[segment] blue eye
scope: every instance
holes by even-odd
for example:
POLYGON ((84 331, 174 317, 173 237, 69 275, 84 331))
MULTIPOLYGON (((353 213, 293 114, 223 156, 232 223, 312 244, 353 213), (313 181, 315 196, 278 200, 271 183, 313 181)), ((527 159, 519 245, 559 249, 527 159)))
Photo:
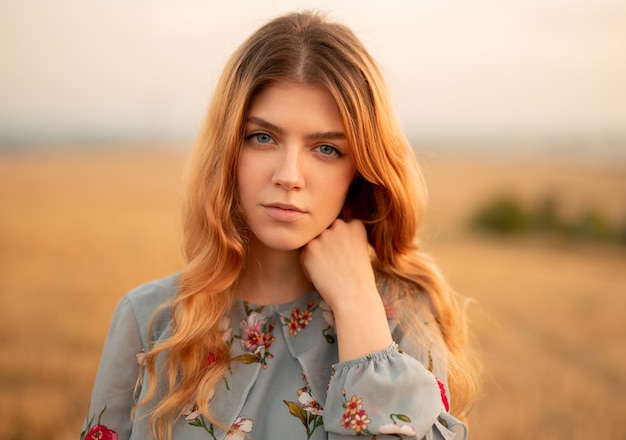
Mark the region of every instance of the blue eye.
POLYGON ((339 157, 343 156, 343 155, 339 149, 330 145, 321 145, 317 147, 317 150, 321 153, 326 156, 331 156, 335 155, 339 157))
POLYGON ((251 135, 248 137, 258 143, 263 144, 271 143, 273 140, 271 136, 265 133, 256 133, 251 135))

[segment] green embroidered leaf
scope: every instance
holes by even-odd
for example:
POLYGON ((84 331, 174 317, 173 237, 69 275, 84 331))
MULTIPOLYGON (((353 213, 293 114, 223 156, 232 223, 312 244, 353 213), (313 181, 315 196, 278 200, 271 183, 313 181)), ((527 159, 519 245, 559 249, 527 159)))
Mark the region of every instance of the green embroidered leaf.
POLYGON ((428 352, 428 371, 432 373, 433 371, 433 361, 430 349, 428 352))
POLYGON ((253 354, 247 353, 249 354, 244 354, 234 357, 232 360, 246 364, 259 363, 261 363, 261 359, 255 355, 253 354))
POLYGON ((398 420, 406 423, 411 422, 411 419, 407 416, 403 414, 390 414, 390 417, 393 423, 396 424, 398 420))
POLYGON ((299 403, 283 400, 284 403, 288 406, 290 414, 300 419, 304 426, 308 428, 307 417, 307 416, 305 411, 299 403))
POLYGON ((189 425, 197 427, 203 427, 203 422, 202 418, 198 416, 194 420, 189 422, 189 425))
POLYGON ((320 426, 323 425, 323 417, 321 416, 316 416, 314 427, 313 429, 315 429, 320 426))
POLYGON ((406 422, 411 422, 411 419, 407 416, 403 414, 395 414, 396 418, 401 421, 406 422))
POLYGON ((80 436, 80 440, 83 440, 85 436, 92 426, 95 418, 95 414, 93 414, 89 419, 84 430, 81 432, 80 436))
POLYGON ((331 334, 330 333, 332 330, 331 326, 327 326, 322 332, 328 344, 334 344, 336 340, 334 336, 331 334))
POLYGON ((106 406, 106 404, 100 413, 99 413, 97 421, 97 425, 100 425, 101 423, 101 419, 103 415, 107 408, 106 406))
POLYGON ((246 315, 250 315, 252 312, 261 313, 265 306, 261 306, 254 309, 251 309, 249 306, 249 302, 245 301, 243 303, 246 314, 246 315))
POLYGON ((438 417, 438 421, 445 427, 448 428, 448 424, 446 420, 441 417, 438 417))

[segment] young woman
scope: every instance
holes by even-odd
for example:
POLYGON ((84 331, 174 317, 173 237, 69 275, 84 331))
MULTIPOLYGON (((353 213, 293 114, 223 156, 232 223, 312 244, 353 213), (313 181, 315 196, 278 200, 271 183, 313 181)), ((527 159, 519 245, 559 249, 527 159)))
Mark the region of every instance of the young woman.
POLYGON ((363 435, 372 438, 466 438, 465 426, 449 413, 450 409, 461 419, 474 387, 474 377, 468 363, 464 319, 454 296, 431 261, 419 251, 416 238, 425 202, 424 186, 410 148, 394 118, 380 73, 372 58, 350 30, 311 12, 280 16, 257 31, 233 54, 221 77, 191 161, 184 211, 184 251, 187 263, 181 273, 140 287, 123 298, 115 312, 93 391, 91 409, 81 438, 94 439, 337 439, 363 435))

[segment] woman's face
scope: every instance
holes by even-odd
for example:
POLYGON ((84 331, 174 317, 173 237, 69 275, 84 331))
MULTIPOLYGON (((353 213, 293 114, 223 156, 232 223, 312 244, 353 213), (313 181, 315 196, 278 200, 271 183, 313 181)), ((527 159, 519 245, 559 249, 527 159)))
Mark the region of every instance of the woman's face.
POLYGON ((245 127, 245 138, 239 157, 237 174, 239 195, 245 221, 251 232, 250 239, 253 245, 279 250, 294 250, 302 247, 328 227, 338 216, 341 211, 350 185, 355 175, 351 149, 346 139, 344 128, 335 102, 331 94, 321 86, 286 82, 270 84, 252 99, 245 127))

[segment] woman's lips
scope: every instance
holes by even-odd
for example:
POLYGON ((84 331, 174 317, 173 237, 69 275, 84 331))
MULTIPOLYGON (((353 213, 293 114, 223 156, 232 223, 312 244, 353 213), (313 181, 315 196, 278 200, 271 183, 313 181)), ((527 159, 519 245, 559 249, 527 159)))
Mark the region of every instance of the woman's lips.
POLYGON ((307 212, 295 206, 286 204, 269 204, 263 206, 268 215, 276 220, 283 222, 293 222, 303 218, 307 212))

